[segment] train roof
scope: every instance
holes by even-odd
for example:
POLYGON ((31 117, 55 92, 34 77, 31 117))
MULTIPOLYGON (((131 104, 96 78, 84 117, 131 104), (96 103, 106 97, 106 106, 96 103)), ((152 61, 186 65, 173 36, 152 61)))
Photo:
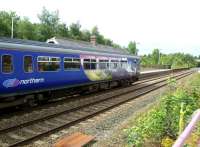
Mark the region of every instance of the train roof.
MULTIPOLYGON (((30 40, 18 39, 12 39, 8 38, 0 37, 0 46, 3 45, 8 44, 8 46, 12 44, 15 44, 16 46, 25 48, 25 46, 29 45, 30 47, 25 50, 30 50, 32 47, 32 49, 37 48, 41 51, 45 48, 45 51, 50 52, 54 51, 55 52, 73 52, 78 53, 83 52, 95 54, 104 54, 113 55, 111 54, 118 55, 124 56, 124 55, 133 57, 135 57, 129 54, 127 50, 123 49, 115 48, 107 46, 101 45, 97 45, 93 46, 91 43, 83 41, 78 41, 70 39, 57 38, 55 37, 47 40, 47 42, 34 41, 30 40)), ((137 56, 134 56, 136 57, 137 59, 137 56)))

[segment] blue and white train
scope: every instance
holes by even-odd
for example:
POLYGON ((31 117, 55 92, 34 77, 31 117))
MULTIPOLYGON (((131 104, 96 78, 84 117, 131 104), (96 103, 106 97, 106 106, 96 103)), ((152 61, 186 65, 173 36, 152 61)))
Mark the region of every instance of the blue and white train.
POLYGON ((6 103, 11 101, 15 101, 14 105, 23 103, 29 101, 36 101, 50 98, 51 95, 67 89, 79 89, 77 90, 88 88, 89 86, 115 82, 132 82, 137 79, 139 75, 140 61, 139 57, 130 55, 124 51, 115 50, 104 47, 104 48, 96 46, 81 46, 80 43, 75 43, 61 44, 43 43, 41 42, 12 39, 0 38, 0 103, 6 103))

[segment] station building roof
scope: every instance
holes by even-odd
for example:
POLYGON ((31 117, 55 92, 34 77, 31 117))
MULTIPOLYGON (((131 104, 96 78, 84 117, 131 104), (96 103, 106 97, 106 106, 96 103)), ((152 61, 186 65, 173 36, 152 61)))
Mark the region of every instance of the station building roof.
POLYGON ((110 46, 102 45, 98 44, 94 45, 92 43, 84 41, 76 40, 65 38, 54 37, 52 38, 47 40, 47 43, 51 43, 67 47, 71 47, 82 50, 87 51, 96 52, 113 53, 113 54, 130 55, 128 51, 127 50, 118 48, 114 48, 110 46))

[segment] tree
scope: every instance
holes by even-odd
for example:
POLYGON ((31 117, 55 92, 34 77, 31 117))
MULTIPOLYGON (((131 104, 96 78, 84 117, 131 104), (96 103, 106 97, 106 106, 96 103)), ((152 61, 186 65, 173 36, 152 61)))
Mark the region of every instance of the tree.
POLYGON ((35 28, 36 29, 35 25, 30 22, 28 18, 23 18, 25 19, 19 20, 19 21, 17 29, 17 37, 22 39, 37 40, 37 36, 36 32, 35 28))
POLYGON ((162 55, 160 58, 160 64, 165 65, 169 65, 171 68, 171 66, 173 63, 173 58, 174 58, 173 54, 167 54, 169 55, 163 54, 162 55))
POLYGON ((17 22, 20 18, 21 17, 17 16, 15 12, 10 12, 0 11, 0 36, 6 37, 10 37, 11 35, 12 17, 14 21, 13 22, 14 30, 13 34, 14 32, 14 37, 16 36, 17 30, 16 31, 17 26, 17 22))
POLYGON ((191 66, 196 64, 196 62, 194 58, 194 57, 189 54, 185 54, 184 59, 183 63, 184 61, 187 67, 191 67, 191 66))
POLYGON ((123 48, 121 46, 115 43, 114 44, 113 42, 112 47, 117 48, 123 48))
POLYGON ((136 42, 134 41, 135 42, 130 41, 128 45, 128 50, 131 54, 136 55, 137 55, 137 53, 136 42))
POLYGON ((44 41, 56 35, 57 34, 58 34, 59 19, 59 12, 57 11, 49 12, 44 6, 42 12, 42 13, 38 15, 38 17, 40 21, 41 25, 40 23, 40 29, 39 27, 41 35, 41 38, 39 39, 44 41))
POLYGON ((80 31, 81 27, 81 26, 79 22, 75 22, 77 23, 72 23, 69 27, 69 33, 71 38, 80 40, 81 38, 81 29, 80 31))
POLYGON ((168 67, 175 68, 192 67, 193 67, 197 66, 197 62, 195 61, 195 57, 189 54, 180 53, 166 54, 160 54, 160 60, 159 57, 159 50, 155 48, 151 55, 146 55, 142 56, 142 59, 141 64, 146 67, 153 65, 155 65, 159 62, 160 65, 168 65, 168 67))
POLYGON ((50 38, 55 36, 64 37, 86 41, 90 41, 90 36, 95 34, 97 43, 100 44, 111 46, 115 48, 122 48, 121 46, 115 43, 110 39, 109 38, 105 38, 99 31, 97 26, 93 27, 91 31, 85 30, 81 31, 81 26, 79 22, 75 23, 72 23, 69 27, 64 23, 60 23, 59 12, 57 11, 51 11, 53 12, 48 11, 44 6, 42 11, 38 16, 38 17, 40 21, 39 23, 33 23, 26 17, 21 19, 19 16, 17 16, 15 12, 10 12, 0 11, 0 36, 6 37, 10 37, 11 35, 11 31, 12 17, 14 20, 14 37, 17 38, 33 40, 41 41, 45 41, 50 38))
POLYGON ((106 37, 104 43, 105 41, 105 45, 112 46, 113 45, 113 41, 109 39, 106 39, 106 37))
POLYGON ((105 42, 104 36, 100 34, 97 26, 93 27, 91 32, 93 32, 91 34, 96 36, 96 40, 98 44, 101 44, 106 45, 105 42))
POLYGON ((58 24, 58 26, 57 30, 56 35, 62 37, 69 37, 69 31, 67 26, 65 25, 67 24, 61 23, 63 24, 58 24))
POLYGON ((97 26, 94 26, 92 29, 91 34, 96 36, 96 37, 100 35, 99 31, 97 26))
POLYGON ((154 49, 152 53, 152 60, 154 65, 159 64, 160 54, 160 53, 159 49, 154 49))
POLYGON ((83 30, 81 34, 81 40, 90 42, 90 39, 91 35, 90 31, 86 30, 83 30))

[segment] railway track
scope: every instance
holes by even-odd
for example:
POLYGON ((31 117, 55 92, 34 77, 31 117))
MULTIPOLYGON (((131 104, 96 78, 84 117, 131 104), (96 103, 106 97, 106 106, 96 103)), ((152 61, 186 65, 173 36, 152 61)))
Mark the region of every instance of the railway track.
MULTIPOLYGON (((50 109, 58 111, 53 114, 47 114, 44 116, 29 120, 20 122, 17 125, 7 124, 7 126, 0 124, 0 126, 5 126, 0 128, 0 143, 6 146, 19 146, 27 143, 33 140, 52 133, 61 129, 69 126, 98 114, 126 102, 145 94, 157 89, 166 85, 166 81, 168 78, 163 76, 162 78, 158 79, 159 78, 154 78, 141 81, 138 82, 129 87, 118 89, 113 90, 100 95, 95 95, 97 96, 77 100, 76 102, 73 101, 67 104, 64 109, 58 109, 54 107, 52 108, 47 109, 47 112, 50 112, 50 109)), ((182 78, 194 72, 192 71, 186 71, 188 72, 183 72, 175 74, 175 78, 178 79, 182 78)))
MULTIPOLYGON (((75 100, 76 99, 82 99, 90 97, 96 97, 96 95, 100 95, 106 93, 104 92, 109 92, 113 91, 120 90, 123 88, 121 87, 112 87, 112 89, 105 89, 93 92, 80 95, 81 94, 68 94, 67 96, 63 97, 53 100, 50 101, 44 104, 40 105, 36 107, 30 107, 27 109, 23 107, 22 108, 22 109, 15 109, 14 107, 10 109, 1 109, 0 116, 0 120, 3 119, 8 116, 11 117, 17 115, 23 115, 24 111, 27 113, 30 113, 36 110, 41 109, 45 109, 49 107, 51 107, 51 105, 61 105, 64 103, 68 103, 75 100)), ((163 77, 167 77, 168 75, 176 73, 187 69, 183 69, 179 71, 175 70, 171 70, 164 72, 165 71, 159 72, 155 73, 157 74, 152 75, 152 73, 148 74, 149 73, 141 74, 140 80, 132 84, 133 85, 135 86, 136 85, 150 81, 162 78, 163 77)))
MULTIPOLYGON (((136 90, 142 86, 136 87, 134 86, 148 82, 156 80, 158 80, 161 78, 167 78, 168 76, 169 75, 164 75, 156 77, 155 77, 147 79, 144 79, 132 84, 132 87, 134 88, 128 87, 130 88, 124 87, 126 88, 122 87, 105 90, 102 92, 93 93, 89 95, 81 96, 73 96, 69 98, 59 101, 45 105, 44 105, 37 107, 25 109, 21 111, 13 113, 6 115, 2 115, 0 119, 13 119, 11 118, 17 116, 21 116, 27 119, 22 123, 26 122, 41 118, 42 117, 38 115, 32 118, 28 117, 31 113, 39 111, 39 113, 42 112, 45 114, 45 109, 47 114, 49 111, 53 110, 53 111, 57 110, 57 112, 52 114, 56 114, 59 112, 61 113, 66 111, 66 109, 72 109, 78 106, 84 105, 90 103, 92 100, 93 102, 104 99, 109 98, 112 96, 117 96, 118 94, 122 94, 121 95, 127 92, 127 90, 131 89, 132 90, 136 90), (121 91, 124 90, 125 88, 125 91, 121 91)), ((2 128, 2 126, 5 126, 5 124, 2 124, 0 120, 0 132, 1 132, 2 128)), ((13 126, 12 122, 9 122, 9 127, 12 126, 13 126)), ((21 124, 21 122, 18 123, 21 124)))

